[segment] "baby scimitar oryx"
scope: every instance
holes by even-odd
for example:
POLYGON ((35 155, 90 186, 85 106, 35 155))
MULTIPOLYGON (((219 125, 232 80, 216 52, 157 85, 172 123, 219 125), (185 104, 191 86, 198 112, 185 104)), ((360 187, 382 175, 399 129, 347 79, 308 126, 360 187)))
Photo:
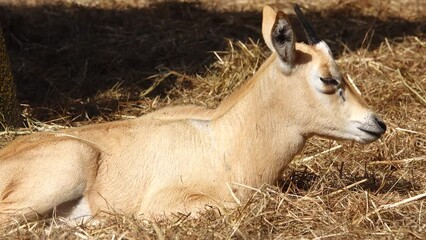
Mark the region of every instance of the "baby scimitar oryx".
POLYGON ((108 212, 116 212, 151 219, 180 213, 196 215, 208 206, 219 207, 232 207, 253 194, 249 187, 257 188, 264 184, 275 184, 280 178, 285 168, 302 149, 308 138, 314 135, 340 140, 353 140, 362 144, 374 142, 386 131, 386 125, 367 105, 342 75, 326 43, 319 39, 299 8, 296 4, 295 11, 305 31, 309 44, 295 43, 295 36, 287 15, 268 6, 264 7, 262 28, 263 38, 272 53, 250 80, 229 96, 215 109, 189 105, 164 108, 136 119, 99 124, 69 129, 55 133, 36 133, 18 138, 0 151, 0 223, 16 217, 30 218, 48 216, 55 209, 56 215, 71 219, 108 212))

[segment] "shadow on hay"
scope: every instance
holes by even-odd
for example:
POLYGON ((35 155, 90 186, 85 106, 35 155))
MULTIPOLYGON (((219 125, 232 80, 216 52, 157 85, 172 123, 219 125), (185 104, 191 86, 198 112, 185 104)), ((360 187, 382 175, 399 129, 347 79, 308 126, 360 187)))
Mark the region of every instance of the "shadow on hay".
MULTIPOLYGON (((5 6, 0 7, 0 19, 6 36, 14 73, 21 101, 39 109, 47 108, 76 117, 83 109, 102 105, 112 113, 118 111, 117 101, 125 101, 138 100, 140 92, 152 85, 152 80, 147 78, 154 74, 171 69, 188 74, 201 73, 215 59, 211 51, 221 51, 226 49, 228 39, 246 41, 250 38, 255 40, 260 38, 261 11, 239 11, 229 12, 211 11, 196 3, 184 3, 170 2, 157 4, 147 8, 119 10, 110 10, 63 5, 17 8, 5 6), (94 101, 94 96, 113 88, 119 88, 125 91, 123 99, 109 99, 106 103, 94 101)), ((338 57, 344 50, 343 43, 353 50, 363 47, 377 48, 385 38, 396 39, 402 36, 424 33, 426 28, 424 22, 411 22, 399 19, 390 19, 383 22, 372 17, 360 15, 350 9, 336 11, 306 13, 312 20, 321 37, 328 39, 338 57), (370 36, 365 37, 368 32, 370 36)), ((164 96, 168 89, 176 87, 174 78, 167 78, 147 97, 164 96)), ((59 116, 43 112, 33 117, 42 120, 48 120, 59 116)))
POLYGON ((421 184, 417 183, 415 178, 408 179, 402 178, 399 176, 393 176, 391 172, 385 176, 381 174, 376 174, 371 172, 360 175, 354 174, 344 174, 340 176, 337 174, 332 174, 327 177, 320 177, 306 168, 303 170, 296 170, 288 171, 283 179, 278 184, 283 192, 289 192, 295 194, 305 193, 313 190, 315 192, 323 192, 319 189, 322 185, 321 181, 325 179, 331 182, 324 183, 331 188, 328 193, 337 191, 351 184, 367 179, 366 181, 356 187, 347 191, 353 191, 357 192, 362 191, 367 191, 376 194, 383 194, 391 192, 396 192, 402 194, 407 194, 413 191, 417 191, 422 189, 421 184))

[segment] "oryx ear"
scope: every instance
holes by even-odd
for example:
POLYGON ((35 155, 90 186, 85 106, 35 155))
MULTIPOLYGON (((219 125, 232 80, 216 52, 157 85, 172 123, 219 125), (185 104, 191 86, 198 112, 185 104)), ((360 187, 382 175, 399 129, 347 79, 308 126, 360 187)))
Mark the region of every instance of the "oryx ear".
POLYGON ((290 24, 288 16, 282 11, 275 12, 271 7, 265 6, 263 10, 263 18, 262 31, 265 42, 272 51, 277 53, 286 69, 291 69, 293 66, 296 53, 295 52, 295 38, 294 33, 290 24))
POLYGON ((269 6, 267 4, 263 9, 262 29, 262 34, 265 42, 268 47, 273 51, 274 51, 274 47, 271 40, 271 36, 272 28, 275 22, 276 16, 277 13, 269 6))

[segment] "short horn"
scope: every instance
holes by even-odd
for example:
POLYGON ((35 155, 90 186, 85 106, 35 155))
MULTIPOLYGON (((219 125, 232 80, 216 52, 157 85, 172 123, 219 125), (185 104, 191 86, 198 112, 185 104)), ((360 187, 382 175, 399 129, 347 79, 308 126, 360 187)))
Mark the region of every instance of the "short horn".
POLYGON ((320 41, 315 32, 311 24, 305 16, 301 10, 298 4, 294 4, 293 8, 302 26, 307 38, 309 44, 312 45, 316 44, 320 41))

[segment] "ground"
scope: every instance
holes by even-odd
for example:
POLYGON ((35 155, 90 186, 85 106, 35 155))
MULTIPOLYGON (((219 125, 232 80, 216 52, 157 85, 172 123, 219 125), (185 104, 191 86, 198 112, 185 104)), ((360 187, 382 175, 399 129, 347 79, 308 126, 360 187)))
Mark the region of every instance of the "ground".
MULTIPOLYGON (((151 222, 114 214, 99 225, 82 224, 78 226, 69 226, 56 219, 13 224, 0 230, 0 234, 5 238, 84 238, 186 238, 263 238, 280 239, 305 238, 360 239, 371 238, 426 239, 426 225, 425 201, 426 189, 426 60, 426 3, 420 0, 384 1, 342 1, 299 1, 319 34, 331 47, 345 77, 352 79, 370 106, 383 117, 388 126, 388 132, 378 141, 367 146, 349 142, 336 142, 318 138, 312 139, 283 175, 283 181, 276 186, 266 186, 253 192, 253 197, 236 209, 207 211, 200 219, 188 219, 185 215, 158 222, 151 222)), ((2 146, 18 135, 36 131, 49 131, 101 122, 133 118, 167 105, 190 103, 214 107, 226 96, 251 76, 268 54, 260 35, 262 1, 203 1, 199 2, 119 1, 54 1, 59 3, 46 5, 46 1, 6 1, 0 8, 0 20, 5 34, 25 120, 25 127, 0 133, 2 146)), ((274 3, 275 7, 288 9, 289 5, 274 3)), ((297 35, 303 41, 300 30, 297 35)))

